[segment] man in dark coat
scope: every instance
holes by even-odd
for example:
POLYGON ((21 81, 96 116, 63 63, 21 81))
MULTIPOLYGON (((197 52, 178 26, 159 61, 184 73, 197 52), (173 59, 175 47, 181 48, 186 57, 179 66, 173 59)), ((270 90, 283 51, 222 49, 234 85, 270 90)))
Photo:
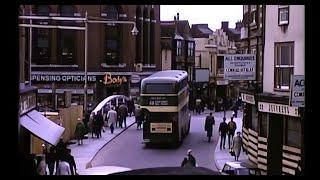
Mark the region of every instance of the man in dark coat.
POLYGON ((71 155, 71 149, 66 149, 66 150, 62 159, 63 160, 69 163, 70 169, 72 175, 76 175, 76 169, 77 171, 76 164, 74 158, 75 157, 71 155))
POLYGON ((224 121, 220 123, 219 129, 219 133, 221 137, 220 144, 220 149, 222 149, 222 143, 223 145, 224 150, 225 148, 225 143, 226 135, 228 131, 228 126, 226 122, 225 123, 226 119, 224 116, 223 120, 224 121))
POLYGON ((191 163, 193 167, 196 167, 196 161, 195 157, 191 154, 192 152, 192 151, 190 148, 187 152, 187 155, 188 159, 191 163))
POLYGON ((212 112, 210 112, 210 115, 206 117, 205 124, 205 131, 207 131, 208 142, 212 141, 211 140, 213 128, 213 125, 215 125, 215 120, 213 116, 212 117, 212 112))
POLYGON ((126 127, 127 127, 126 124, 126 118, 128 114, 128 109, 126 105, 125 104, 121 104, 119 107, 120 122, 120 128, 124 127, 122 125, 123 121, 125 126, 126 127))
POLYGON ((143 120, 144 116, 143 118, 143 111, 140 107, 139 105, 135 110, 135 116, 137 124, 137 130, 141 129, 141 127, 143 120))

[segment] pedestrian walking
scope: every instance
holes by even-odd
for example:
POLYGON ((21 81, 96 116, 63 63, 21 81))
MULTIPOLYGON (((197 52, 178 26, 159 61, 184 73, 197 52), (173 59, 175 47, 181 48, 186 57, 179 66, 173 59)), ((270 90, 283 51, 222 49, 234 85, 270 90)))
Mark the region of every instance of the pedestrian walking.
POLYGON ((56 175, 71 175, 70 166, 68 162, 60 160, 58 164, 59 164, 56 172, 56 175))
POLYGON ((80 116, 77 120, 78 122, 75 129, 75 136, 78 142, 78 145, 82 145, 83 143, 84 136, 86 133, 86 129, 82 121, 81 120, 80 116))
POLYGON ((76 175, 76 170, 77 170, 75 161, 74 156, 71 155, 71 149, 66 149, 64 156, 62 160, 68 163, 69 165, 70 170, 71 174, 72 175, 76 175))
POLYGON ((128 115, 128 109, 126 105, 125 104, 121 104, 119 107, 120 122, 120 126, 122 129, 123 125, 122 127, 123 122, 126 128, 127 127, 126 123, 126 119, 128 115))
POLYGON ((202 110, 201 105, 201 99, 197 98, 199 99, 196 99, 196 114, 201 114, 201 108, 202 110))
POLYGON ((114 130, 114 126, 117 121, 117 117, 118 117, 117 113, 114 109, 114 107, 111 107, 111 110, 108 111, 107 117, 108 121, 110 124, 110 125, 111 134, 113 134, 114 130))
POLYGON ((210 115, 206 117, 205 124, 205 131, 207 132, 208 142, 212 141, 211 140, 212 135, 213 131, 213 127, 215 124, 215 120, 213 116, 211 115, 214 113, 210 112, 210 115))
POLYGON ((141 109, 139 105, 138 106, 135 110, 135 116, 137 124, 137 130, 141 129, 141 127, 143 120, 144 116, 143 118, 143 110, 141 109))
POLYGON ((37 171, 39 175, 46 175, 46 166, 45 155, 41 155, 40 157, 39 155, 39 162, 37 167, 37 171))
POLYGON ((49 171, 49 175, 53 175, 54 173, 55 164, 58 163, 57 153, 56 155, 55 150, 53 146, 51 147, 50 147, 49 151, 46 155, 46 163, 48 167, 49 171))
POLYGON ((187 154, 188 160, 192 163, 190 164, 194 167, 196 167, 196 160, 194 156, 192 154, 192 150, 190 149, 188 149, 187 154))
POLYGON ((230 122, 228 124, 228 147, 230 150, 230 147, 232 147, 232 143, 231 141, 233 140, 236 128, 237 128, 236 123, 232 120, 234 119, 233 116, 229 118, 231 119, 230 122), (231 146, 230 145, 231 143, 231 146))
POLYGON ((233 144, 233 150, 235 154, 235 161, 238 161, 240 154, 242 146, 242 139, 240 135, 242 134, 239 132, 237 132, 237 136, 234 137, 233 144))
POLYGON ((219 133, 221 138, 220 139, 220 150, 222 149, 222 145, 223 145, 223 149, 225 149, 225 143, 226 135, 228 131, 228 126, 226 122, 225 123, 226 119, 227 118, 223 117, 223 122, 220 123, 219 128, 219 133))

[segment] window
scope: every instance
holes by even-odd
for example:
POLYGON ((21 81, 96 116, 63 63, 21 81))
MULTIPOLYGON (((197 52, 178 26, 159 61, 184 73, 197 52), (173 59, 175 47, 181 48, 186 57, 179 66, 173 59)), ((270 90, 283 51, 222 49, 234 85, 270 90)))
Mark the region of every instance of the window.
POLYGON ((289 23, 289 6, 279 6, 278 11, 278 24, 281 25, 288 25, 289 23))
POLYGON ((168 52, 167 54, 168 50, 167 49, 163 50, 165 51, 165 59, 167 62, 168 58, 167 59, 168 52))
POLYGON ((156 94, 173 93, 175 93, 175 87, 174 89, 175 84, 169 83, 154 84, 148 83, 146 86, 145 93, 156 94))
POLYGON ((256 11, 256 9, 257 5, 251 5, 251 12, 256 11))
POLYGON ((287 131, 285 137, 285 144, 289 146, 300 148, 301 146, 301 123, 299 118, 289 117, 291 116, 286 116, 285 119, 286 125, 286 129, 287 131))
POLYGON ((251 24, 255 24, 256 22, 256 12, 252 12, 251 15, 251 24))
MULTIPOLYGON (((107 65, 118 65, 120 62, 119 52, 120 50, 120 43, 119 45, 120 39, 120 28, 118 24, 110 23, 105 25, 105 31, 105 60, 107 65)), ((111 20, 118 20, 118 12, 115 6, 106 6, 106 8, 104 9, 102 14, 106 19, 111 20)))
POLYGON ((257 111, 257 110, 255 106, 252 106, 252 115, 251 113, 252 117, 252 122, 251 126, 252 130, 256 131, 257 133, 258 131, 258 121, 257 114, 258 116, 257 111))
MULTIPOLYGON (((58 39, 59 43, 60 63, 66 65, 70 65, 75 64, 75 48, 76 30, 68 30, 63 29, 59 30, 59 35, 57 36, 61 37, 58 39)), ((68 5, 62 5, 64 6, 60 6, 60 16, 67 17, 73 17, 76 11, 74 6, 68 5)), ((60 24, 62 25, 71 26, 69 25, 74 25, 74 21, 61 21, 60 24)))
POLYGON ((259 136, 266 137, 267 137, 268 133, 268 114, 266 113, 262 113, 260 117, 260 127, 259 136))
POLYGON ((217 56, 217 64, 218 70, 217 74, 223 74, 224 72, 224 56, 217 56))
POLYGON ((178 40, 177 43, 177 51, 176 49, 177 52, 177 56, 180 56, 182 53, 182 42, 178 40))
POLYGON ((248 12, 248 5, 244 5, 244 13, 248 12))
MULTIPOLYGON (((33 63, 38 64, 49 64, 50 54, 49 42, 50 32, 52 32, 48 29, 36 28, 34 29, 33 30, 33 54, 32 52, 33 59, 33 63)), ((49 7, 46 5, 38 5, 40 6, 36 6, 36 15, 39 16, 49 16, 50 12, 49 7)), ((38 20, 34 23, 37 24, 46 25, 48 24, 48 20, 38 20)))
POLYGON ((192 42, 188 42, 188 56, 194 56, 194 43, 192 42))
POLYGON ((288 43, 275 43, 275 77, 274 88, 281 90, 284 90, 289 91, 290 85, 290 78, 293 73, 294 63, 294 44, 295 43, 292 42, 288 43))
POLYGON ((257 55, 256 54, 256 47, 251 47, 251 54, 257 55))

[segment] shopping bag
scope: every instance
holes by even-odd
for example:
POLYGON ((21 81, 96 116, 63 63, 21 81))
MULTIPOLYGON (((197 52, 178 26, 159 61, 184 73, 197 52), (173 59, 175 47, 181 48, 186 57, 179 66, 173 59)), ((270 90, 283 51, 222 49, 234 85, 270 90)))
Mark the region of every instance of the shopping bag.
POLYGON ((230 154, 231 156, 235 156, 235 153, 233 149, 230 149, 230 154))

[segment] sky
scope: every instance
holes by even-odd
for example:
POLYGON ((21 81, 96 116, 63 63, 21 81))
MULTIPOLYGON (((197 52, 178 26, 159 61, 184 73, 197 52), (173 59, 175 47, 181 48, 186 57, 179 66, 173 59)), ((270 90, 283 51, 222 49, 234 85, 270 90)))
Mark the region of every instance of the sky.
POLYGON ((191 24, 208 24, 209 28, 214 31, 221 28, 221 21, 229 21, 229 28, 235 28, 235 23, 240 20, 242 20, 243 15, 242 10, 243 12, 242 5, 160 5, 160 21, 174 20, 174 16, 179 12, 179 20, 188 20, 191 28, 191 24))

